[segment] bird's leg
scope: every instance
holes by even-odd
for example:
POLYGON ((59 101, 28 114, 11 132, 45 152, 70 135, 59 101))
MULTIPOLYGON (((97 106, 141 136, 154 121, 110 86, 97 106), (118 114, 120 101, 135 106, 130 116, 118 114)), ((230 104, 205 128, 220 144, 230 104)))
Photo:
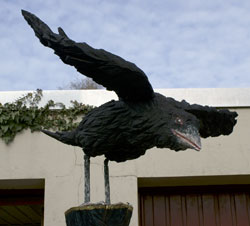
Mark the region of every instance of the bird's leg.
POLYGON ((84 155, 84 168, 85 182, 84 193, 85 203, 91 202, 90 201, 90 156, 86 155, 84 155))
POLYGON ((110 204, 110 189, 109 178, 109 174, 108 161, 110 160, 106 159, 105 158, 104 165, 104 175, 105 191, 105 203, 110 204))

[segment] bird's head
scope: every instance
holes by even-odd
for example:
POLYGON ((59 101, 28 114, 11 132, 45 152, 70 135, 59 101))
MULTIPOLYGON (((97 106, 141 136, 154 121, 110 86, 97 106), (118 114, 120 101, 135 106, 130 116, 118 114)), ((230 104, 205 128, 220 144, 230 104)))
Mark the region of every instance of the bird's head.
POLYGON ((157 143, 158 143, 157 147, 164 148, 169 148, 176 151, 188 149, 194 149, 198 151, 201 149, 201 143, 199 131, 200 127, 200 120, 194 115, 188 112, 181 108, 178 102, 171 98, 163 98, 158 93, 157 98, 157 104, 158 106, 157 110, 159 114, 157 115, 158 119, 157 128, 158 126, 157 137, 157 143))
POLYGON ((199 122, 197 118, 191 114, 188 113, 184 111, 176 111, 172 116, 170 128, 171 134, 171 138, 172 142, 170 142, 175 144, 172 149, 176 150, 176 151, 180 150, 184 150, 189 148, 194 149, 198 151, 201 149, 201 143, 199 131, 199 122))

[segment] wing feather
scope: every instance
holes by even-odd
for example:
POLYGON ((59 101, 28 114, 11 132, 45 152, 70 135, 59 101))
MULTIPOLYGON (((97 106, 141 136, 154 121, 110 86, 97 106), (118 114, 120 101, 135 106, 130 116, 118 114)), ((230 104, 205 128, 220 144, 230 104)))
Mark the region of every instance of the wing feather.
POLYGON ((54 49, 56 55, 58 55, 64 63, 75 67, 77 71, 91 78, 96 82, 104 86, 109 90, 114 90, 121 99, 129 101, 146 101, 152 98, 154 94, 152 87, 145 73, 134 64, 118 56, 101 49, 95 49, 84 43, 78 43, 68 38, 62 28, 58 28, 59 34, 54 33, 46 24, 33 14, 26 11, 22 10, 22 14, 28 23, 32 28, 42 44, 53 49, 54 49))
POLYGON ((226 109, 218 109, 214 107, 204 106, 199 105, 197 104, 193 104, 191 105, 184 101, 181 102, 187 112, 191 113, 197 117, 200 121, 200 127, 199 132, 201 136, 201 137, 205 138, 210 136, 214 137, 222 135, 228 135, 232 132, 235 125, 237 121, 236 118, 239 115, 235 112, 233 112, 226 109))

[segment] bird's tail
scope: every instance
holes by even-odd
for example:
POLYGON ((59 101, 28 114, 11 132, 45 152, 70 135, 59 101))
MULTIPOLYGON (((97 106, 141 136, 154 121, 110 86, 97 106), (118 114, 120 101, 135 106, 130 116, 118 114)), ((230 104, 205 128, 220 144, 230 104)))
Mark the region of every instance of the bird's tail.
POLYGON ((42 132, 51 137, 63 143, 75 146, 79 146, 76 141, 75 138, 75 132, 73 131, 64 131, 60 132, 62 131, 53 132, 46 130, 41 130, 42 132))
POLYGON ((32 28, 34 30, 35 34, 39 39, 42 44, 49 47, 54 44, 54 46, 62 40, 64 39, 68 39, 69 40, 67 36, 63 30, 61 29, 63 28, 58 28, 58 30, 59 34, 54 33, 45 23, 36 16, 28 11, 22 10, 22 14, 27 22, 32 28))

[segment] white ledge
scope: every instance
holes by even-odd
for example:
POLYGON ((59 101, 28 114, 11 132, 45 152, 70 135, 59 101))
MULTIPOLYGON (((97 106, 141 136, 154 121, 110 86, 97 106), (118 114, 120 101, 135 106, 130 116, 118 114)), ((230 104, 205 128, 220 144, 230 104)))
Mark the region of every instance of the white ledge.
MULTIPOLYGON (((195 103, 203 105, 206 105, 218 107, 250 107, 250 88, 186 88, 184 89, 155 89, 155 92, 161 93, 167 97, 172 97, 177 100, 180 101, 184 99, 191 104, 195 103)), ((43 90, 43 97, 40 106, 43 106, 47 101, 52 99, 56 102, 63 102, 66 106, 70 106, 70 101, 75 100, 84 104, 87 104, 95 106, 99 106, 104 103, 113 99, 117 100, 118 99, 115 93, 110 91, 107 91, 103 89, 97 90, 43 90)), ((0 103, 12 102, 23 95, 29 92, 34 92, 32 91, 4 91, 0 93, 0 103)))

